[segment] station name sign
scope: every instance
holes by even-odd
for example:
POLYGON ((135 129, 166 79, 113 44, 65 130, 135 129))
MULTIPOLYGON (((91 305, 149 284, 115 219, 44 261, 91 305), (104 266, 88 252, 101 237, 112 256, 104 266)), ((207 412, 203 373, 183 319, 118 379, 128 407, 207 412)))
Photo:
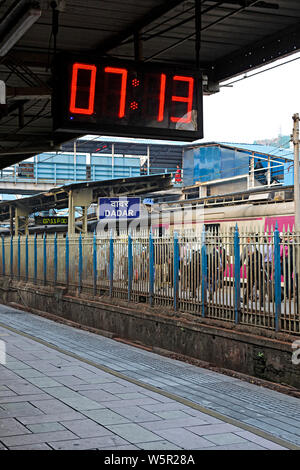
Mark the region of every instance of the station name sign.
POLYGON ((68 217, 52 216, 39 216, 35 217, 35 225, 68 225, 68 217))
POLYGON ((120 220, 135 219, 140 217, 140 198, 134 197, 130 197, 126 198, 122 197, 118 198, 117 197, 111 198, 102 198, 102 196, 99 200, 99 220, 120 220))
POLYGON ((138 64, 134 62, 124 62, 86 56, 77 56, 62 54, 56 58, 54 72, 53 112, 54 120, 54 130, 75 132, 137 137, 150 137, 193 141, 203 137, 202 98, 202 86, 200 73, 176 67, 170 67, 159 64, 138 64))

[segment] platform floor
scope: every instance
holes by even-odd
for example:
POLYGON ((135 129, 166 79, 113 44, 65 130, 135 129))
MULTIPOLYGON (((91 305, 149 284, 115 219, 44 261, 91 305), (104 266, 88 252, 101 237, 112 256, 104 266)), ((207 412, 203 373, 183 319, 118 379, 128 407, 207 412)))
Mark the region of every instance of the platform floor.
POLYGON ((98 335, 65 325, 0 304, 0 340, 6 342, 6 363, 0 366, 0 449, 39 449, 172 450, 182 449, 233 450, 300 449, 300 403, 298 399, 244 381, 168 358, 98 335))

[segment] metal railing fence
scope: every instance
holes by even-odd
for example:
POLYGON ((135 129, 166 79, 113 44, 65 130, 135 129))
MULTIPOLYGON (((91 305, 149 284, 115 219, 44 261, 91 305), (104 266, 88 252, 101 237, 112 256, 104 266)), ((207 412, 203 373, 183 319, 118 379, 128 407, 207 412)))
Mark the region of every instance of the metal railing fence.
POLYGON ((149 233, 122 234, 118 236, 101 236, 94 234, 68 236, 63 234, 40 236, 3 237, 0 249, 0 273, 5 277, 43 285, 61 285, 81 291, 91 292, 94 296, 104 295, 136 302, 146 302, 153 306, 162 306, 212 319, 264 328, 299 335, 300 329, 298 300, 300 296, 298 277, 300 270, 300 233, 287 230, 280 233, 277 228, 270 232, 239 232, 237 228, 224 232, 203 231, 198 234, 194 233, 160 237, 149 233))

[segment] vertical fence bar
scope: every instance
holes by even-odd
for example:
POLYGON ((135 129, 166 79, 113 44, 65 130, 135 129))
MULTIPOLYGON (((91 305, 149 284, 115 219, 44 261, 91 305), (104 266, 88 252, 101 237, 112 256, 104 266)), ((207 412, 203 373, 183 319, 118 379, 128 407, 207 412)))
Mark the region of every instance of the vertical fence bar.
POLYGON ((234 277, 235 299, 235 323, 239 323, 240 319, 240 249, 239 236, 238 227, 236 223, 236 225, 234 237, 234 270, 235 268, 234 277))
POLYGON ((25 271, 26 283, 28 280, 28 273, 29 265, 28 248, 28 235, 26 235, 25 242, 25 271))
POLYGON ((20 240, 20 234, 18 237, 18 278, 20 281, 20 274, 21 258, 20 260, 21 256, 20 240))
POLYGON ((66 284, 68 287, 69 283, 69 239, 68 234, 66 234, 65 245, 65 272, 66 284))
POLYGON ((281 280, 280 257, 280 241, 278 227, 277 222, 274 232, 274 255, 275 273, 274 280, 275 284, 274 289, 275 287, 275 328, 277 332, 279 329, 279 323, 281 307, 281 280))
POLYGON ((79 293, 81 292, 82 286, 82 237, 80 232, 78 241, 79 245, 79 260, 78 267, 79 273, 78 271, 79 279, 79 293))
POLYGON ((173 269, 173 285, 174 305, 174 309, 177 310, 178 306, 178 297, 179 271, 179 248, 178 235, 175 231, 174 234, 174 248, 173 269))
POLYGON ((110 243, 109 260, 109 289, 110 297, 112 297, 113 289, 113 280, 114 262, 114 241, 111 233, 110 239, 110 243))
POLYGON ((54 241, 54 283, 56 286, 57 282, 57 235, 55 232, 54 241))
POLYGON ((93 243, 93 291, 94 295, 96 295, 97 287, 97 247, 96 232, 94 232, 93 243))
POLYGON ((44 281, 44 285, 46 285, 47 279, 47 242, 46 235, 44 232, 43 243, 43 267, 44 281))
POLYGON ((149 298, 150 306, 153 306, 154 283, 154 275, 155 277, 154 268, 154 245, 153 240, 152 231, 150 231, 149 240, 149 298))
POLYGON ((13 236, 11 236, 10 245, 10 277, 13 278, 13 236))
POLYGON ((203 226, 202 237, 201 255, 202 287, 202 300, 201 298, 202 306, 202 317, 205 317, 206 312, 207 294, 207 281, 208 277, 207 270, 207 256, 206 243, 206 239, 205 226, 203 226))
POLYGON ((130 234, 128 234, 128 301, 132 300, 131 299, 132 282, 133 274, 133 262, 132 243, 132 238, 130 234))
POLYGON ((4 238, 2 235, 2 273, 4 277, 5 275, 5 245, 4 238))
POLYGON ((37 236, 35 233, 34 238, 34 283, 37 283, 37 236))

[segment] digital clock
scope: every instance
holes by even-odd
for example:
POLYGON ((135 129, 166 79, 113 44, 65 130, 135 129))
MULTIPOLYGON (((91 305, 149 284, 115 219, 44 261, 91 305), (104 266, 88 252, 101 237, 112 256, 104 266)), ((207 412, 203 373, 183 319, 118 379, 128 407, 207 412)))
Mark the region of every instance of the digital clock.
POLYGON ((54 130, 58 130, 82 133, 104 134, 121 136, 161 138, 192 141, 203 137, 202 100, 202 87, 201 78, 198 73, 177 68, 170 68, 157 64, 138 64, 134 62, 119 62, 104 59, 92 60, 88 57, 64 56, 57 58, 55 66, 55 81, 53 101, 54 130))

